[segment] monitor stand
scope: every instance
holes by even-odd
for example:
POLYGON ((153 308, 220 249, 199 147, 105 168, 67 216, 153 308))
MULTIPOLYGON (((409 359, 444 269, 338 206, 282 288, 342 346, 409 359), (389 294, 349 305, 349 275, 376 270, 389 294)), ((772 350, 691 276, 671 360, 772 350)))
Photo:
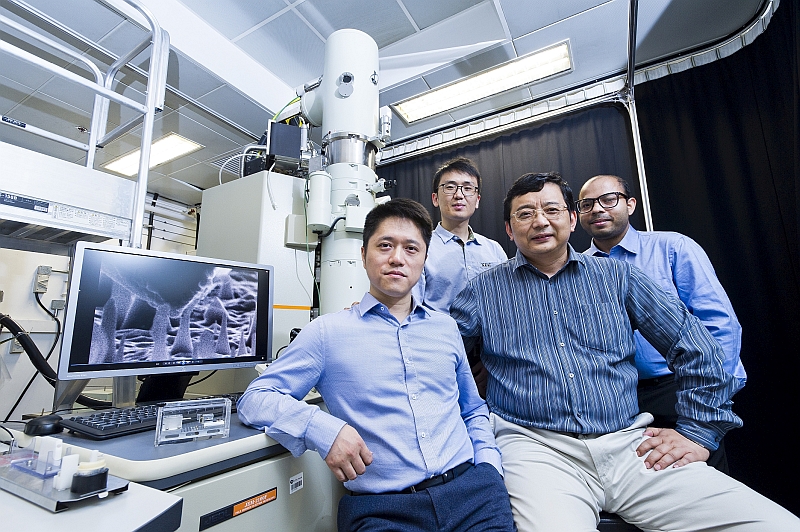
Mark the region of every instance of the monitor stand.
POLYGON ((57 380, 56 382, 53 406, 53 412, 65 412, 73 409, 76 401, 78 397, 82 392, 89 381, 87 378, 86 380, 57 380))
POLYGON ((136 400, 136 386, 137 380, 135 376, 125 376, 121 377, 113 377, 112 398, 112 406, 116 408, 127 408, 135 406, 136 400))
MULTIPOLYGON (((72 410, 78 397, 82 392, 90 380, 74 380, 64 381, 58 380, 56 383, 53 406, 53 412, 62 412, 72 410)), ((118 408, 127 408, 135 405, 136 395, 136 376, 113 377, 112 400, 112 406, 118 408)))

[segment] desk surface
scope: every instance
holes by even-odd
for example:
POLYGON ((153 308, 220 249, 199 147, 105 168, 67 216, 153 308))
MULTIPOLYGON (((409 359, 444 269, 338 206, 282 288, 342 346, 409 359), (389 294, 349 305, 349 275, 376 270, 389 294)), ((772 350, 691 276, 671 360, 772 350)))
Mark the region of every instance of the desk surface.
POLYGON ((27 532, 69 532, 73 531, 88 532, 100 532, 157 531, 172 532, 180 527, 182 507, 182 497, 134 483, 130 483, 128 490, 118 495, 110 495, 104 499, 94 498, 70 504, 69 509, 58 513, 54 513, 0 489, 0 505, 4 530, 27 532))
MULTIPOLYGON (((97 450, 104 454, 109 473, 118 477, 159 489, 168 489, 187 482, 196 480, 288 452, 285 448, 270 438, 262 431, 245 426, 234 413, 231 418, 230 437, 154 446, 155 430, 99 441, 76 434, 64 433, 52 435, 64 441, 65 454, 76 453, 80 455, 81 461, 89 459, 92 450, 97 450), (71 450, 66 452, 68 446, 71 450)), ((22 447, 26 447, 32 438, 18 432, 18 441, 22 447)))

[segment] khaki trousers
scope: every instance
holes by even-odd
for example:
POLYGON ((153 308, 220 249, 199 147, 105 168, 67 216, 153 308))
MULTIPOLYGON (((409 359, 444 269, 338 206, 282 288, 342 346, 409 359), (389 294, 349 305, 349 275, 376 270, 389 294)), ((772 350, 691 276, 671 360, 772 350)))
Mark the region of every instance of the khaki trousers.
POLYGON ((580 532, 597 530, 600 510, 616 514, 645 531, 727 531, 800 532, 800 519, 775 503, 739 482, 702 462, 697 462, 681 467, 655 471, 644 466, 644 457, 637 457, 635 450, 645 437, 642 432, 652 420, 651 414, 643 413, 638 416, 634 424, 624 430, 600 436, 577 436, 540 429, 523 427, 506 421, 495 415, 491 416, 497 442, 502 454, 505 479, 516 524, 520 532, 580 532))

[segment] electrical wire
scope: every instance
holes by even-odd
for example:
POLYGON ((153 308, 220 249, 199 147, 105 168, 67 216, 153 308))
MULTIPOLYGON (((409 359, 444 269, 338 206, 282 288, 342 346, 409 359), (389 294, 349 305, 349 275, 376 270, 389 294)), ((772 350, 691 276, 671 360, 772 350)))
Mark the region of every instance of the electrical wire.
POLYGON ((272 193, 270 182, 270 177, 271 173, 275 166, 276 162, 275 161, 267 172, 267 189, 270 200, 273 210, 277 210, 277 206, 272 193))
MULTIPOLYGON (((18 340, 34 366, 49 383, 55 387, 57 380, 57 374, 49 365, 28 333, 17 324, 10 316, 0 313, 0 324, 3 324, 18 340)), ((111 402, 97 400, 80 394, 76 400, 77 403, 90 408, 107 408, 111 406, 111 402)), ((6 418, 6 423, 13 412, 13 408, 6 418)))
MULTIPOLYGON (((311 260, 311 253, 310 244, 306 233, 306 243, 307 261, 312 280, 313 285, 319 301, 321 298, 320 287, 317 281, 314 265, 311 260)), ((304 196, 303 207, 306 227, 308 224, 308 218, 307 205, 310 198, 309 181, 306 179, 306 186, 304 192, 304 196)), ((322 246, 322 242, 318 238, 318 246, 322 246)), ((311 304, 313 308, 313 295, 311 298, 311 304)))
POLYGON ((220 167, 219 173, 218 176, 219 184, 222 185, 222 172, 224 168, 229 162, 238 157, 243 157, 246 155, 251 155, 253 154, 237 153, 225 161, 220 167))
MULTIPOLYGON (((56 335, 49 351, 44 359, 46 363, 51 356, 57 345, 61 336, 61 332, 62 328, 61 323, 57 316, 43 305, 39 293, 34 294, 37 303, 43 310, 55 320, 57 327, 56 335)), ((40 372, 37 368, 33 375, 17 398, 16 402, 15 402, 4 419, 6 423, 19 405, 40 372)))
POLYGON ((272 120, 276 120, 279 115, 288 107, 293 104, 299 102, 302 98, 298 96, 285 105, 282 109, 273 116, 272 120))
POLYGON ((208 375, 194 382, 189 382, 191 383, 187 384, 187 388, 191 386, 193 386, 202 382, 208 379, 214 375, 217 371, 218 370, 214 370, 208 375))

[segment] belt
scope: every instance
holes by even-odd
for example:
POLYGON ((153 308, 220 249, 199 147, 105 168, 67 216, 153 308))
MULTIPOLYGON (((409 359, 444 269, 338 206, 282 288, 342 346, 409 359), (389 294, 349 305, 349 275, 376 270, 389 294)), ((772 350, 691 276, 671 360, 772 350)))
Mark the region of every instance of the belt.
POLYGON ((353 496, 368 495, 410 494, 415 493, 449 482, 461 475, 474 466, 471 462, 465 462, 441 474, 427 479, 413 486, 404 489, 400 491, 379 493, 378 494, 361 492, 350 492, 353 496))
POLYGON ((585 440, 586 439, 595 439, 600 437, 605 434, 587 434, 574 432, 554 431, 550 431, 562 435, 577 439, 585 440))

